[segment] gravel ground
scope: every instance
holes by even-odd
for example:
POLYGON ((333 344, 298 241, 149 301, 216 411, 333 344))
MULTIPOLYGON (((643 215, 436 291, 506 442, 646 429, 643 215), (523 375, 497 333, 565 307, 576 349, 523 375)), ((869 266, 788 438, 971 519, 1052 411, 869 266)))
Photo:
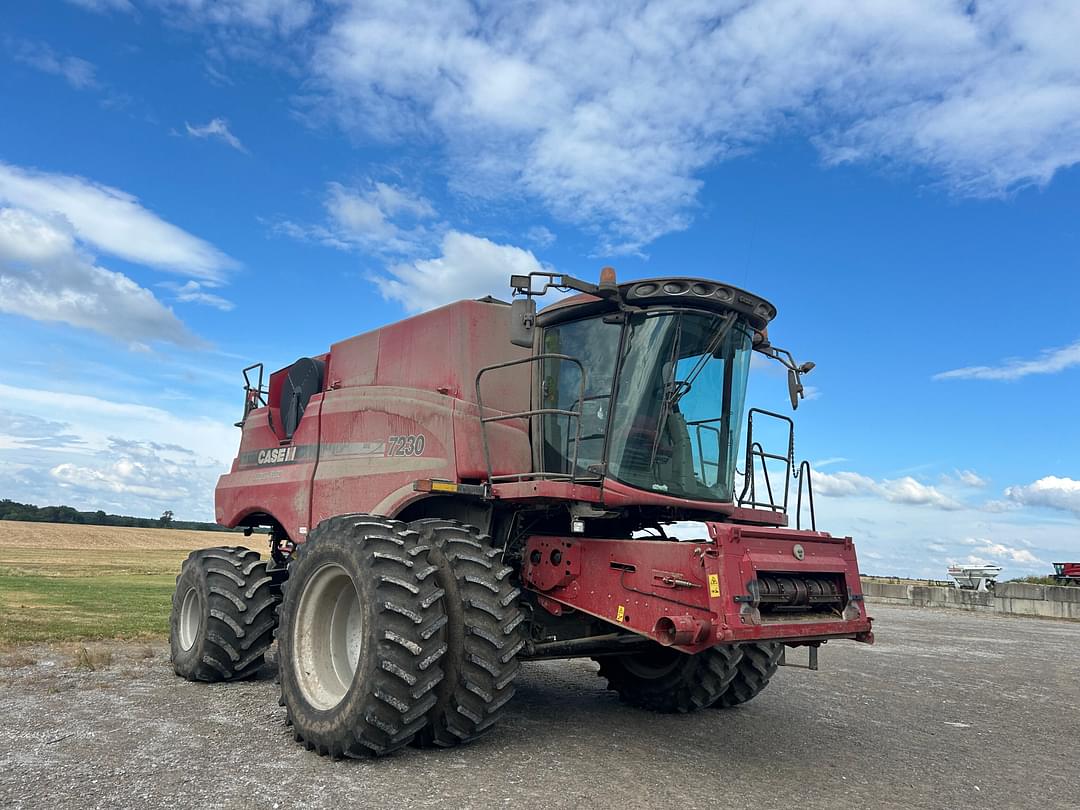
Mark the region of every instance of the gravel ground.
POLYGON ((1076 746, 1080 736, 1080 624, 875 606, 877 645, 835 642, 822 649, 820 672, 783 668, 762 696, 741 708, 678 716, 655 715, 622 706, 604 688, 591 661, 527 663, 510 714, 489 736, 460 750, 407 750, 381 760, 334 762, 303 750, 285 730, 271 663, 254 682, 218 685, 190 684, 172 675, 164 644, 89 645, 91 670, 77 663, 77 648, 34 647, 0 656, 0 808, 290 808, 294 807, 483 808, 830 807, 1076 807, 1076 746))

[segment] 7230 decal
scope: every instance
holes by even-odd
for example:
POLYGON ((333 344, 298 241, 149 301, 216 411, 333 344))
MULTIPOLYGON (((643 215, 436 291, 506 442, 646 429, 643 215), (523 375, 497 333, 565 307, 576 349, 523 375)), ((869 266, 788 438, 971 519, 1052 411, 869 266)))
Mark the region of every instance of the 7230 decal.
POLYGON ((386 456, 420 456, 424 454, 426 441, 424 434, 412 434, 408 435, 392 435, 388 437, 386 456))

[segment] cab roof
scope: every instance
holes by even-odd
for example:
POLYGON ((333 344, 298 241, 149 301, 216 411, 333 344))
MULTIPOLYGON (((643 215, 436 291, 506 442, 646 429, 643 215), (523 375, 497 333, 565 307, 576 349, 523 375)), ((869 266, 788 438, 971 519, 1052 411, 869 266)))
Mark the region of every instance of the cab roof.
MULTIPOLYGON (((725 312, 733 310, 745 317, 754 330, 763 330, 777 314, 776 307, 763 298, 731 285, 700 278, 669 277, 638 280, 618 285, 623 303, 633 307, 687 307, 725 312)), ((615 301, 583 293, 553 303, 542 310, 538 318, 539 325, 543 326, 587 315, 617 309, 615 301)))

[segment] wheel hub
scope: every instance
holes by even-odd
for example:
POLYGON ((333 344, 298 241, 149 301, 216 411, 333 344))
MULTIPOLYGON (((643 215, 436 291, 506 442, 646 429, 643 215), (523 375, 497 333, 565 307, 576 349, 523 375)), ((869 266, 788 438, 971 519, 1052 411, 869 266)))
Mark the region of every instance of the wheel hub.
POLYGON ((187 651, 193 647, 198 636, 202 622, 202 607, 198 592, 195 587, 190 587, 184 595, 181 606, 178 627, 179 643, 182 650, 187 651))
POLYGON ((318 568, 308 579, 298 605, 292 639, 295 655, 294 659, 295 673, 300 690, 306 700, 316 709, 328 710, 340 703, 349 691, 356 673, 363 643, 363 621, 361 603, 353 580, 342 566, 331 563, 318 568))

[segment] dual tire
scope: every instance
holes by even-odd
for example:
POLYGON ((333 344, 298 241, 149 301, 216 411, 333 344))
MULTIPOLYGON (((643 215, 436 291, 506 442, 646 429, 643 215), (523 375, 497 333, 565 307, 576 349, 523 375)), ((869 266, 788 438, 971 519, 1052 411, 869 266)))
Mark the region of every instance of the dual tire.
POLYGON ((188 680, 210 682, 244 679, 253 676, 262 666, 277 624, 276 608, 279 600, 274 581, 257 552, 241 547, 221 547, 193 551, 183 564, 174 592, 170 622, 170 656, 176 673, 188 680))
POLYGON ((406 745, 452 746, 475 738, 496 723, 514 693, 513 680, 520 666, 516 656, 524 644, 517 590, 510 582, 511 569, 502 564, 488 537, 472 527, 446 520, 423 520, 408 524, 371 516, 343 516, 322 522, 299 549, 284 590, 279 633, 281 700, 296 739, 318 753, 334 757, 383 755, 406 745))
POLYGON ((520 667, 517 655, 525 644, 518 590, 511 582, 512 569, 503 564, 489 537, 473 527, 452 521, 428 519, 408 524, 370 515, 344 515, 322 522, 299 549, 279 594, 258 553, 240 547, 194 551, 182 567, 173 601, 170 644, 176 673, 190 680, 217 681, 245 678, 259 670, 276 633, 281 701, 296 740, 318 753, 336 758, 383 755, 409 744, 450 747, 473 739, 496 724, 514 693, 513 681, 520 667))
POLYGON ((641 652, 616 656, 598 657, 599 675, 607 680, 609 689, 615 691, 623 702, 640 708, 667 713, 685 713, 709 707, 729 708, 751 700, 766 686, 778 667, 783 648, 783 644, 763 642, 739 645, 720 645, 693 655, 657 645, 641 652))

